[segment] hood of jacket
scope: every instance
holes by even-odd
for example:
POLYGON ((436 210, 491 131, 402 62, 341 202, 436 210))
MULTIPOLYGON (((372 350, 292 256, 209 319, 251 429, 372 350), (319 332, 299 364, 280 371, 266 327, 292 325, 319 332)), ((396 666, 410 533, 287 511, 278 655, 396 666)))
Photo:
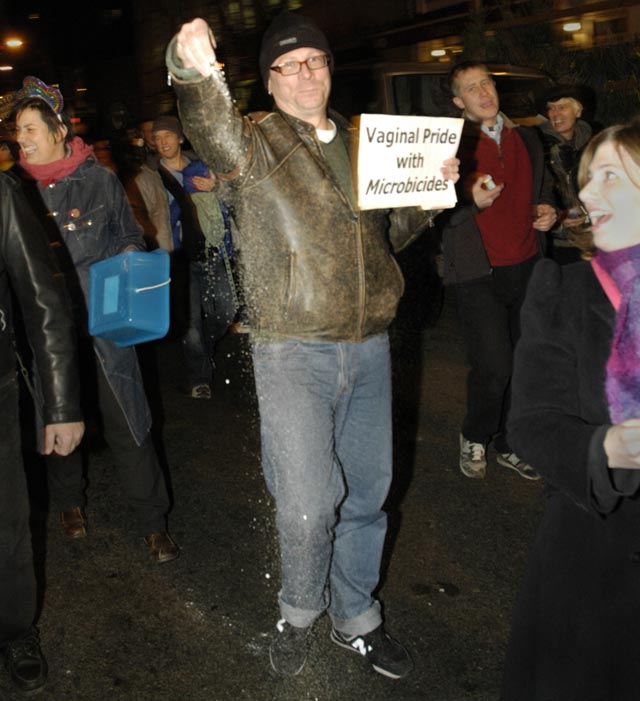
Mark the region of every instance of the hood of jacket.
MULTIPOLYGON (((592 127, 585 121, 579 118, 575 124, 575 138, 571 141, 576 150, 582 150, 592 136, 592 127)), ((550 121, 547 120, 536 125, 542 134, 544 141, 551 145, 556 144, 561 145, 571 143, 566 141, 563 137, 554 130, 550 121)))

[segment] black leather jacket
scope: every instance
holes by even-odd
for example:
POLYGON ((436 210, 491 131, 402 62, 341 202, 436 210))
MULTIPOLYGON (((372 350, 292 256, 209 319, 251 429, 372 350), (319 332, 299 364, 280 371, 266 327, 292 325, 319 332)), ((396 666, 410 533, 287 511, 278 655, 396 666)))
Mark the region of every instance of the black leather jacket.
POLYGON ((11 317, 11 288, 18 302, 28 338, 39 374, 44 401, 42 418, 45 424, 78 421, 82 419, 78 394, 76 346, 74 328, 63 278, 58 272, 42 227, 22 193, 19 180, 11 174, 0 172, 0 378, 15 374, 16 364, 12 341, 13 329, 11 317))

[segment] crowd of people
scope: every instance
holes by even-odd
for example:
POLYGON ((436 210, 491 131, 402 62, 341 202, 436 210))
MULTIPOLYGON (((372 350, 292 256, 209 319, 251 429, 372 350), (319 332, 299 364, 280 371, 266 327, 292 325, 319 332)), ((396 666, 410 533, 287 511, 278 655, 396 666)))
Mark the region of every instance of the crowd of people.
POLYGON ((459 469, 468 479, 484 479, 491 445, 497 462, 528 480, 544 479, 547 499, 513 619, 502 692, 504 700, 635 699, 636 612, 640 599, 637 503, 640 471, 640 121, 595 132, 582 117, 583 106, 576 86, 558 85, 543 101, 549 117, 536 128, 518 126, 502 113, 494 80, 483 62, 459 63, 449 73, 450 98, 465 122, 458 155, 442 163, 442 176, 457 186, 458 204, 444 213, 413 208, 359 210, 351 164, 356 128, 329 107, 334 59, 327 37, 303 15, 284 13, 273 20, 262 40, 258 69, 275 109, 243 116, 238 110, 216 57, 217 39, 202 18, 183 25, 168 47, 167 61, 181 114, 142 119, 131 143, 100 154, 72 132, 59 90, 29 76, 15 98, 15 137, 0 137, 0 309, 0 406, 10 437, 0 448, 0 471, 7 487, 0 491, 0 643, 13 684, 26 692, 44 686, 48 670, 35 627, 35 584, 29 532, 29 505, 21 459, 9 289, 13 289, 33 355, 34 404, 51 499, 68 538, 87 537, 81 443, 84 427, 99 420, 148 555, 160 564, 177 559, 180 550, 168 531, 169 496, 150 434, 151 418, 135 350, 89 334, 87 313, 89 266, 119 253, 159 247, 171 253, 173 326, 183 346, 189 396, 210 400, 216 347, 245 303, 260 416, 263 473, 275 505, 281 569, 277 620, 268 655, 274 672, 288 677, 304 669, 311 630, 320 615, 329 615, 333 643, 366 659, 375 671, 395 680, 411 674, 412 654, 389 633, 376 592, 387 525, 384 504, 393 477, 389 332, 404 285, 394 256, 437 221, 442 229, 444 282, 455 294, 469 367, 466 410, 459 436, 459 469))

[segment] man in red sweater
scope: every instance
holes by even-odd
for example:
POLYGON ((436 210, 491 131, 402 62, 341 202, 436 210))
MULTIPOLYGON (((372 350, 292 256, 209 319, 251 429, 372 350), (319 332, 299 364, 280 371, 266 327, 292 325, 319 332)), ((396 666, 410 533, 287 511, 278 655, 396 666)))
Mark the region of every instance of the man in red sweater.
POLYGON ((445 284, 454 285, 470 369, 467 381, 467 412, 460 435, 460 470, 469 478, 485 477, 487 445, 492 441, 500 464, 516 471, 524 478, 535 480, 540 478, 535 469, 525 463, 510 449, 505 429, 509 400, 509 390, 514 346, 519 336, 519 314, 530 274, 541 253, 541 241, 536 233, 549 231, 556 219, 551 179, 545 167, 542 143, 533 131, 513 124, 499 109, 499 100, 494 81, 484 64, 468 62, 456 65, 450 72, 450 84, 454 104, 462 110, 466 122, 458 155, 461 161, 458 206, 448 214, 443 233, 445 284))

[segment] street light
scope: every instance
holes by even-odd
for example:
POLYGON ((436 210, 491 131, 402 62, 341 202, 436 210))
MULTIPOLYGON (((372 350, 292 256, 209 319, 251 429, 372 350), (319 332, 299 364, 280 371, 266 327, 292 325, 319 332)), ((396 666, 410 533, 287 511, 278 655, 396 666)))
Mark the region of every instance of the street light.
POLYGON ((12 37, 12 38, 7 39, 5 42, 5 46, 12 49, 19 48, 23 45, 23 41, 21 39, 12 37))

